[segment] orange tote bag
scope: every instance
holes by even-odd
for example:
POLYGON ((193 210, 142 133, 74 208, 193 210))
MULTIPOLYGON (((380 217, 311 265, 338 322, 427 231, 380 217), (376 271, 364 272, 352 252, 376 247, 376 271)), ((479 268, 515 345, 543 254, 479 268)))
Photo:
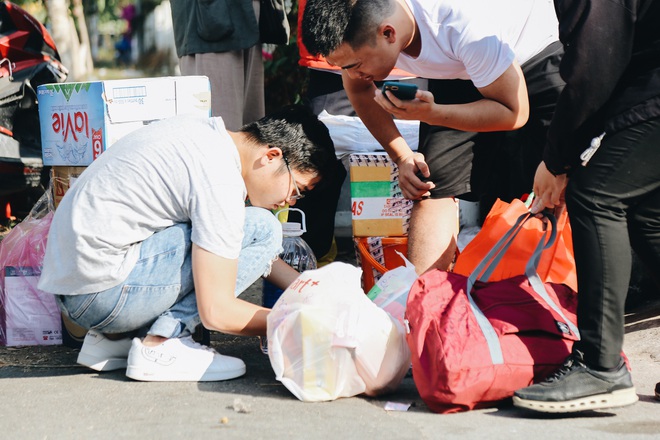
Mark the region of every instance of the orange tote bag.
MULTIPOLYGON (((514 199, 510 204, 498 199, 487 216, 481 230, 457 257, 453 272, 468 276, 502 236, 513 226, 520 215, 529 212, 528 207, 520 199, 514 199)), ((577 281, 570 223, 566 209, 557 214, 557 239, 553 246, 543 251, 538 267, 538 274, 545 283, 565 284, 577 293, 577 281)), ((522 230, 517 234, 501 262, 488 280, 495 281, 511 278, 525 273, 525 266, 528 260, 546 227, 551 227, 550 223, 538 218, 534 218, 524 223, 522 230)))

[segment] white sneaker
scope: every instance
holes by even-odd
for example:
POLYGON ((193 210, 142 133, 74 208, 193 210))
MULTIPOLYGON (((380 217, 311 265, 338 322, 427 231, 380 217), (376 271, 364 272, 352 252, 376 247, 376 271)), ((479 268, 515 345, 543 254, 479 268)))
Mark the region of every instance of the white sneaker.
POLYGON ((155 347, 150 347, 143 345, 140 339, 134 337, 128 357, 126 376, 133 379, 143 381, 218 381, 236 378, 245 374, 246 368, 244 362, 240 359, 219 354, 214 349, 195 342, 191 336, 183 338, 172 338, 155 347))
POLYGON ((94 330, 89 330, 84 339, 82 347, 77 359, 77 363, 88 367, 97 371, 109 371, 126 368, 127 364, 127 359, 131 345, 131 339, 127 338, 114 341, 107 338, 100 333, 94 330))

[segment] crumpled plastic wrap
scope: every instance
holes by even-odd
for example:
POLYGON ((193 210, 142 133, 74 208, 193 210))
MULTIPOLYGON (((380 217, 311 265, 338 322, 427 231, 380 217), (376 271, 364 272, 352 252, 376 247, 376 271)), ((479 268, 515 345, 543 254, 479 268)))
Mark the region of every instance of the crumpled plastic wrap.
POLYGON ((326 401, 363 394, 372 396, 396 390, 410 367, 410 352, 406 343, 404 329, 397 321, 367 298, 361 287, 361 270, 346 263, 334 262, 320 269, 307 271, 301 274, 282 295, 268 316, 268 355, 277 378, 301 401, 326 401))
POLYGON ((399 266, 384 273, 367 295, 376 305, 387 312, 404 327, 404 318, 408 295, 412 286, 418 277, 414 266, 401 252, 395 251, 404 262, 404 266, 399 266))

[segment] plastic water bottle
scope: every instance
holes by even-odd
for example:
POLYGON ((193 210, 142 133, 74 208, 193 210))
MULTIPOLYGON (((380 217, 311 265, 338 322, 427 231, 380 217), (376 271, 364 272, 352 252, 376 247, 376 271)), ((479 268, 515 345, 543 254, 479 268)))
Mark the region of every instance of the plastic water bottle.
MULTIPOLYGON (((309 246, 301 237, 306 230, 306 224, 305 215, 302 210, 294 208, 287 208, 276 212, 278 217, 282 212, 291 211, 297 211, 301 213, 303 223, 291 222, 282 223, 283 241, 283 250, 280 256, 282 260, 301 273, 307 270, 317 269, 317 261, 313 252, 309 246)), ((262 293, 262 305, 268 308, 272 308, 284 291, 264 279, 262 293)), ((267 346, 265 338, 260 338, 262 351, 267 354, 267 346)))
MULTIPOLYGON (((282 223, 283 241, 283 250, 280 256, 281 259, 299 272, 317 268, 317 261, 313 252, 309 246, 301 237, 306 230, 305 213, 299 209, 292 208, 289 208, 278 211, 277 216, 286 211, 297 211, 301 213, 303 223, 291 222, 282 223)), ((264 281, 262 305, 271 309, 284 291, 265 280, 264 281)))

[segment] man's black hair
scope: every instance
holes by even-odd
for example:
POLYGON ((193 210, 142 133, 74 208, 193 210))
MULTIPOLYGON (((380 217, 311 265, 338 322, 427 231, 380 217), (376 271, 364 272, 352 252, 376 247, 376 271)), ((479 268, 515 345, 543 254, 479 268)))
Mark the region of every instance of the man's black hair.
POLYGON ((385 18, 389 17, 394 9, 394 3, 390 0, 308 0, 305 6, 302 23, 302 40, 309 54, 327 56, 345 42, 355 49, 374 42, 377 28, 385 18))
MULTIPOLYGON (((325 180, 334 173, 336 159, 334 145, 327 128, 309 108, 301 105, 291 105, 283 108, 257 121, 245 125, 240 130, 256 143, 280 148, 291 168, 302 173, 317 173, 325 180)), ((287 172, 284 164, 282 172, 287 172)))

